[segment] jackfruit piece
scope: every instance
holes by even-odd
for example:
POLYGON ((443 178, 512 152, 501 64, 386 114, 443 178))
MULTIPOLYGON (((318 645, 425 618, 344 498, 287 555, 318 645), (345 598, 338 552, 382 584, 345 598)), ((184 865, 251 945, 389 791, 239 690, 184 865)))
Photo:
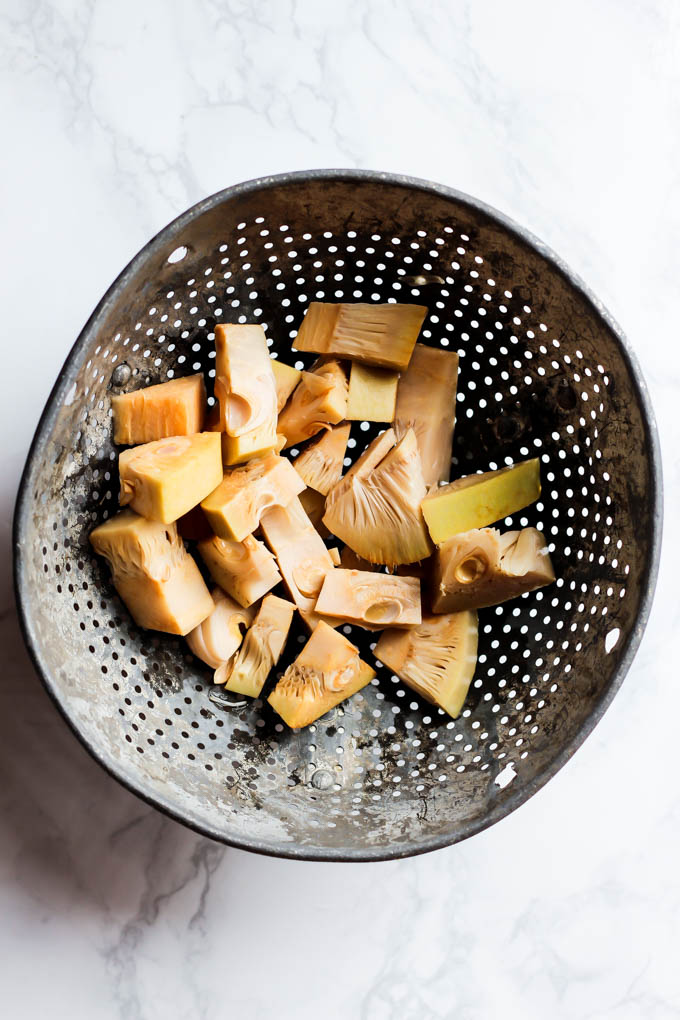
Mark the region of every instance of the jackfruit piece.
POLYGON ((374 652, 376 658, 395 674, 408 686, 428 701, 438 706, 454 718, 460 714, 474 674, 477 658, 478 625, 476 611, 468 611, 438 616, 424 616, 421 625, 408 630, 386 630, 379 640, 374 652))
POLYGON ((199 553, 215 582, 229 595, 243 607, 248 607, 273 588, 281 579, 274 557, 265 546, 251 535, 247 536, 242 542, 230 541, 214 535, 209 538, 199 542, 197 547, 199 553))
POLYGON ((359 658, 358 649, 342 635, 327 625, 324 621, 320 621, 295 661, 285 672, 268 699, 269 703, 289 727, 294 728, 306 726, 367 685, 375 675, 374 670, 359 658))
POLYGON ((214 683, 225 684, 227 690, 254 698, 259 696, 271 670, 279 660, 287 638, 295 608, 292 604, 273 595, 267 595, 263 600, 255 618, 244 639, 238 652, 232 661, 225 663, 216 670, 214 683))
POLYGON ((325 509, 325 498, 322 494, 311 488, 305 488, 298 496, 303 509, 322 538, 328 537, 329 533, 322 520, 325 509))
POLYGON ((440 482, 449 482, 455 414, 456 394, 459 359, 457 353, 429 347, 422 344, 416 344, 408 369, 400 377, 397 393, 394 427, 398 438, 410 427, 414 429, 420 454, 424 480, 428 489, 440 482))
POLYGON ((214 531, 219 537, 240 542, 258 527, 262 513, 268 508, 279 505, 285 505, 304 488, 304 484, 289 461, 274 454, 270 454, 265 457, 227 471, 219 485, 202 501, 201 506, 214 531))
POLYGON ((90 541, 95 551, 109 562, 114 586, 135 622, 142 627, 180 635, 188 633, 212 612, 214 603, 193 558, 188 554, 174 524, 164 524, 146 519, 129 510, 124 510, 90 532, 90 541))
POLYGON ((215 396, 219 399, 221 428, 226 437, 223 441, 223 456, 226 464, 238 464, 271 451, 276 445, 277 405, 276 386, 265 334, 261 326, 254 324, 222 324, 215 326, 216 360, 215 396))
POLYGON ((141 444, 173 436, 194 434, 202 431, 205 412, 206 394, 202 373, 172 380, 127 393, 111 396, 114 428, 114 443, 122 445, 141 444))
POLYGON ((392 565, 414 562, 430 555, 431 548, 420 509, 425 491, 416 439, 411 429, 394 447, 394 431, 390 429, 373 441, 355 464, 327 495, 323 521, 330 531, 353 549, 358 555, 371 562, 392 565))
POLYGON ((203 500, 219 483, 222 476, 222 465, 220 439, 217 433, 205 432, 187 436, 176 436, 155 441, 123 451, 119 456, 120 506, 128 505, 142 516, 165 523, 174 522, 203 500))
POLYGON ((348 388, 345 372, 337 360, 332 359, 323 361, 308 372, 302 372, 300 381, 278 419, 278 431, 286 437, 286 446, 292 446, 303 442, 324 429, 343 420, 346 415, 348 388))
POLYGON ((335 567, 341 566, 341 557, 340 552, 337 547, 329 547, 329 553, 335 567))
POLYGON ((369 304, 365 303, 339 304, 311 302, 294 341, 296 350, 328 354, 401 371, 407 367, 422 324, 427 313, 427 307, 408 304, 369 304))
POLYGON ((282 362, 278 359, 272 359, 272 367, 275 382, 277 399, 277 414, 283 409, 293 391, 299 383, 301 376, 301 371, 282 362))
POLYGON ((220 588, 216 587, 211 593, 216 607, 198 626, 187 635, 187 642, 193 654, 214 669, 227 662, 234 656, 240 646, 247 628, 251 625, 255 609, 241 607, 226 595, 220 588))
POLYGON ((434 613, 446 613, 495 605, 551 583, 555 578, 545 538, 534 527, 502 534, 495 529, 489 528, 471 531, 455 536, 439 547, 435 555, 432 582, 432 608, 434 613))
POLYGON ((302 507, 296 496, 285 506, 276 506, 262 514, 260 525, 264 537, 277 559, 281 574, 293 600, 299 609, 308 612, 313 610, 325 576, 329 570, 334 569, 330 553, 302 507))
POLYGON ((390 423, 394 420, 399 376, 397 372, 362 364, 356 360, 351 366, 347 409, 346 416, 349 421, 353 420, 390 423))
POLYGON ((316 604, 315 612, 324 616, 334 617, 351 624, 391 627, 406 627, 421 624, 420 580, 412 577, 401 577, 368 571, 336 569, 326 573, 316 604))
POLYGON ((205 515, 199 505, 193 508, 177 520, 177 525, 178 531, 183 539, 193 541, 198 541, 211 537, 212 531, 205 515))
POLYGON ((430 492, 421 503, 422 511, 432 539, 438 546, 455 535, 474 529, 483 528, 520 510, 536 500, 541 492, 539 459, 535 458, 499 470, 467 476, 430 492))
POLYGON ((302 452, 293 462, 295 468, 307 486, 325 495, 341 477, 345 455, 351 427, 349 423, 332 427, 302 452))

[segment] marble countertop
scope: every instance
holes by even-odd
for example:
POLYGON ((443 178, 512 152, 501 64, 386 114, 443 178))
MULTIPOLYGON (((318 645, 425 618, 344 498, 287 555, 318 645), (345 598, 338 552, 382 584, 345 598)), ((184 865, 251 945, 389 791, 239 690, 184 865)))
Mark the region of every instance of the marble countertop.
POLYGON ((203 1017, 396 1020, 515 1018, 657 1020, 680 1016, 680 888, 676 718, 680 697, 675 674, 680 544, 677 537, 680 368, 677 339, 680 209, 680 10, 671 0, 464 2, 281 0, 5 0, 0 11, 0 94, 3 98, 2 221, 2 362, 0 523, 3 535, 0 631, 5 664, 0 687, 0 1008, 2 1016, 110 1020, 203 1017), (625 328, 645 372, 657 414, 665 462, 667 529, 655 607, 635 663, 611 709, 581 750, 553 781, 514 815, 462 845, 416 859, 378 865, 318 865, 266 859, 215 845, 149 809, 104 774, 73 738, 44 694, 24 652, 14 611, 9 561, 11 515, 19 475, 40 410, 70 346, 101 294, 139 247, 179 211, 228 184, 267 173, 320 166, 369 167, 428 177, 483 198, 533 230, 579 272, 625 328))

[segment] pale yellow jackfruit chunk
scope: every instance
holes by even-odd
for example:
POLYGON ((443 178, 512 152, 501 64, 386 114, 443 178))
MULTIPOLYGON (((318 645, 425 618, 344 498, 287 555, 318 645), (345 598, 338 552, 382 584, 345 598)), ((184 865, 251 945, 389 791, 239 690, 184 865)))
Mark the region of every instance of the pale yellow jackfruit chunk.
POLYGON ((502 534, 491 528, 464 532, 455 536, 440 546, 435 555, 432 579, 432 608, 435 613, 446 613, 495 605, 551 583, 555 577, 544 535, 532 527, 502 534))
POLYGON ((468 611, 440 616, 425 616, 420 626, 407 630, 385 630, 374 650, 374 655, 406 684, 428 701, 438 706, 454 718, 460 714, 474 674, 477 658, 478 625, 476 611, 468 611))
POLYGON ((295 661, 285 672, 268 699, 269 703, 289 727, 294 728, 306 726, 367 685, 375 675, 374 670, 359 658, 358 649, 342 635, 330 627, 324 621, 320 621, 295 661))
POLYGON ((164 524, 141 517, 130 510, 124 510, 92 531, 90 541, 96 552, 108 560, 114 586, 138 626, 174 634, 187 634, 212 612, 214 603, 194 560, 187 552, 174 524, 164 524))
POLYGON ((322 520, 325 510, 325 497, 319 492, 310 488, 305 488, 298 496, 303 509, 322 538, 326 538, 329 533, 322 520))
POLYGON ((254 613, 253 608, 243 608, 227 596, 220 588, 216 587, 211 593, 216 607, 198 626, 187 635, 187 641, 192 653, 214 669, 232 659, 240 646, 246 631, 253 619, 254 613))
POLYGON ((237 464, 267 453, 276 447, 277 401, 274 375, 263 328, 255 324, 220 324, 215 327, 216 359, 215 394, 219 401, 220 411, 220 426, 226 438, 223 442, 223 455, 226 464, 237 464))
POLYGON ((331 359, 323 361, 308 372, 303 372, 299 383, 278 419, 278 431, 286 437, 286 447, 301 443, 323 430, 343 420, 346 415, 348 388, 346 375, 338 361, 331 359))
POLYGON ((140 444, 178 435, 188 435, 202 431, 205 413, 206 397, 204 380, 201 373, 172 380, 127 393, 111 396, 114 427, 114 442, 123 445, 140 444))
POLYGON ((397 393, 394 427, 398 438, 411 426, 415 432, 420 454, 424 480, 428 489, 440 482, 449 482, 455 415, 456 394, 459 358, 458 353, 416 344, 408 368, 400 377, 397 393))
POLYGON ((328 493, 323 521, 330 531, 363 558, 375 563, 393 565, 414 562, 430 555, 431 546, 419 507, 425 493, 416 438, 410 429, 395 447, 394 430, 389 429, 372 443, 348 472, 328 493))
POLYGON ((302 611, 311 612, 314 608, 324 578, 328 571, 334 569, 330 554, 321 537, 307 516, 298 499, 294 498, 285 507, 278 506, 263 513, 260 522, 262 532, 269 546, 276 556, 281 574, 295 604, 302 611))
POLYGON ((215 533, 220 537, 241 542, 258 527, 262 513, 267 509, 279 505, 285 505, 304 488, 304 484, 290 462, 274 454, 270 454, 263 458, 227 471, 219 485, 202 501, 201 506, 215 533))
POLYGON ((336 569, 326 574, 315 607, 315 613, 340 619, 351 624, 391 627, 405 627, 421 624, 420 579, 358 570, 336 569))
POLYGON ((280 361, 277 357, 276 359, 272 359, 272 368, 274 375, 277 398, 277 412, 281 411, 299 382, 301 377, 301 371, 280 361))
POLYGON ((198 551, 216 583, 241 606, 248 607, 273 588, 281 579, 274 557, 265 546, 251 535, 247 536, 242 542, 230 541, 214 535, 198 543, 198 551))
POLYGON ((292 604, 273 595, 267 595, 263 600, 254 620, 233 660, 218 668, 215 674, 214 683, 225 684, 228 690, 254 698, 258 697, 271 670, 278 661, 285 645, 295 608, 292 604))
POLYGON ((539 459, 535 458, 503 469, 467 476, 430 492, 422 502, 422 511, 433 541, 439 545, 455 535, 472 529, 483 528, 520 510, 536 500, 541 492, 539 459))
POLYGON ((144 517, 166 523, 174 522, 203 500, 220 482, 222 475, 222 463, 220 437, 218 433, 206 432, 188 436, 178 436, 155 441, 123 451, 119 457, 120 505, 128 505, 144 517))
POLYGON ((318 352, 403 371, 407 367, 422 324, 427 313, 427 307, 408 304, 369 304, 365 303, 339 304, 311 302, 294 342, 296 350, 318 352))
POLYGON ((350 423, 333 427, 324 432, 321 437, 308 446, 293 462, 295 468, 307 486, 325 495, 341 477, 346 450, 351 428, 350 423))
POLYGON ((362 364, 356 361, 352 363, 350 372, 349 391, 346 416, 349 421, 353 420, 390 423, 394 420, 399 374, 389 370, 362 364))

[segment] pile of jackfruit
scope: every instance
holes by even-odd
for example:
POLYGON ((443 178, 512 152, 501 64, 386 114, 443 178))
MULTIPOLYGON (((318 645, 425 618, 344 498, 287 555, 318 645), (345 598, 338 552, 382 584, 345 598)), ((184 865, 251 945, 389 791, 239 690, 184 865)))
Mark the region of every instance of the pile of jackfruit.
POLYGON ((375 657, 417 693, 455 718, 463 708, 477 661, 477 609, 494 605, 554 581, 546 539, 533 527, 504 533, 490 526, 534 502, 541 492, 538 459, 449 482, 458 372, 458 354, 416 343, 427 309, 417 305, 311 303, 295 340, 295 349, 319 355, 310 371, 300 371, 270 356, 263 327, 256 324, 216 325, 215 404, 209 411, 201 373, 111 397, 115 443, 129 447, 119 454, 120 512, 94 529, 90 537, 94 550, 108 561, 118 593, 138 626, 185 636, 192 652, 214 670, 214 682, 240 695, 258 698, 282 655, 296 610, 311 635, 293 663, 280 675, 267 700, 290 728, 308 725, 369 683, 376 673, 338 628, 350 624, 381 633, 374 648, 375 657), (353 422, 379 422, 386 426, 344 473, 353 422), (192 542, 214 584, 211 592, 184 540, 192 542), (282 583, 289 598, 272 593, 282 583))

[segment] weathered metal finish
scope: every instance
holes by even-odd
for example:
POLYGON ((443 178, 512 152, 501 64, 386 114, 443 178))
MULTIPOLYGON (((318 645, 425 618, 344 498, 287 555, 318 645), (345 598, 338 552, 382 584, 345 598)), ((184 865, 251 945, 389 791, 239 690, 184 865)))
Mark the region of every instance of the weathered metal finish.
MULTIPOLYGON (((658 564, 662 510, 661 475, 656 428, 645 384, 620 329, 583 284, 538 240, 480 202, 445 187, 403 177, 360 171, 316 171, 251 181, 209 197, 171 223, 136 256, 100 302, 70 353, 41 418, 22 479, 15 517, 15 578, 22 625, 33 660, 57 706, 93 756, 127 787, 172 816, 214 838, 254 851, 307 859, 376 860, 419 853, 454 843, 493 823, 527 799, 565 763, 603 714, 630 665, 649 613, 658 564), (265 323, 275 351, 290 361, 290 334, 317 293, 327 300, 416 300, 429 306, 425 342, 450 344, 462 353, 453 471, 464 474, 540 453, 544 487, 541 501, 513 520, 543 527, 553 545, 558 585, 480 615, 480 662, 465 714, 454 723, 415 697, 381 668, 378 683, 304 732, 286 732, 265 704, 239 701, 210 690, 210 672, 192 659, 182 641, 136 629, 112 589, 106 568, 89 552, 88 532, 116 503, 117 476, 107 392, 211 367, 212 327, 240 316, 265 323)), ((356 630, 352 635, 370 660, 370 635, 356 630)))

